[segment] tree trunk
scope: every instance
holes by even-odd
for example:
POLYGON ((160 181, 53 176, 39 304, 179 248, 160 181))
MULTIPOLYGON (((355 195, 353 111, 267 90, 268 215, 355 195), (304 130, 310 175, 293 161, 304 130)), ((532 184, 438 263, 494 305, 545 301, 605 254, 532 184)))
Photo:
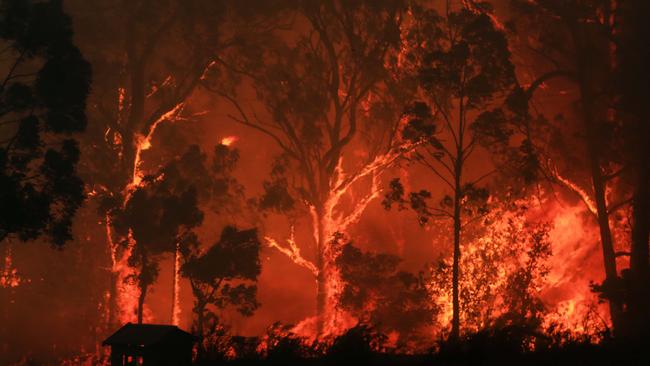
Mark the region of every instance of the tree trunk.
MULTIPOLYGON (((618 279, 616 260, 611 230, 609 224, 609 216, 605 199, 605 188, 599 162, 595 152, 590 159, 592 182, 594 190, 597 212, 597 219, 599 227, 605 272, 605 281, 611 285, 615 285, 618 279)), ((614 296, 609 299, 609 308, 614 334, 616 336, 620 331, 623 312, 622 300, 614 296)))
POLYGON ((145 300, 148 284, 141 284, 140 286, 141 290, 138 299, 137 318, 138 324, 142 324, 143 320, 143 308, 145 300))
MULTIPOLYGON (((588 161, 596 206, 596 215, 599 228, 605 273, 605 283, 614 286, 618 281, 618 277, 615 253, 609 219, 609 215, 606 200, 606 196, 605 181, 601 169, 601 165, 600 152, 598 144, 598 126, 594 117, 594 101, 591 93, 586 85, 586 81, 583 80, 580 85, 580 90, 583 107, 583 118, 587 147, 587 161, 588 161)), ((612 323, 614 334, 620 333, 623 310, 622 301, 614 296, 609 299, 610 316, 612 323)))
POLYGON ((454 203, 454 240, 453 257, 452 280, 452 304, 453 308, 452 327, 450 336, 450 340, 457 341, 459 337, 460 318, 459 289, 459 274, 460 258, 461 254, 460 249, 461 220, 460 203, 461 196, 460 191, 460 187, 457 186, 456 189, 454 203))
POLYGON ((204 340, 204 316, 205 308, 207 304, 201 300, 197 300, 196 310, 197 316, 197 335, 198 337, 197 358, 200 359, 202 358, 204 351, 203 338, 204 340))
POLYGON ((173 265, 172 300, 170 322, 174 325, 179 325, 178 322, 177 312, 181 312, 178 307, 180 304, 179 300, 180 280, 179 266, 180 256, 180 248, 178 242, 175 249, 173 260, 173 265))
POLYGON ((452 327, 450 336, 450 340, 457 341, 459 337, 460 319, 459 285, 459 270, 461 253, 460 246, 461 224, 461 203, 462 195, 460 178, 461 180, 462 159, 462 155, 457 160, 455 172, 454 209, 453 215, 454 235, 453 261, 452 274, 452 327))

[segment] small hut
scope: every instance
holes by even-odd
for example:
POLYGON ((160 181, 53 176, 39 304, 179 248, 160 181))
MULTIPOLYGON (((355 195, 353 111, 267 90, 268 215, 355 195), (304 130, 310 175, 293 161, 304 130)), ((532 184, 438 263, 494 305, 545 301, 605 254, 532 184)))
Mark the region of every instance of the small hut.
POLYGON ((176 365, 183 366, 192 364, 192 348, 196 340, 194 336, 172 325, 136 324, 128 323, 101 343, 105 346, 111 346, 111 366, 120 366, 142 365, 147 366, 176 365))

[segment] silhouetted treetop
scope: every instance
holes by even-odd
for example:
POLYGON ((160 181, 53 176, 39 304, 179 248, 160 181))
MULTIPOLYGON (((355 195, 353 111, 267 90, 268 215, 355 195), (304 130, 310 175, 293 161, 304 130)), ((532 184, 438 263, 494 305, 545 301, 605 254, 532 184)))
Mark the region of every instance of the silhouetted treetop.
POLYGON ((3 59, 7 60, 0 92, 0 205, 3 211, 0 215, 0 240, 14 234, 22 240, 31 240, 43 235, 59 247, 71 238, 72 219, 83 198, 83 183, 76 173, 76 165, 79 159, 79 151, 76 140, 70 138, 71 133, 84 131, 86 124, 86 98, 89 92, 91 79, 91 69, 73 43, 70 18, 63 12, 61 1, 21 1, 7 0, 0 4, 0 41, 3 59))

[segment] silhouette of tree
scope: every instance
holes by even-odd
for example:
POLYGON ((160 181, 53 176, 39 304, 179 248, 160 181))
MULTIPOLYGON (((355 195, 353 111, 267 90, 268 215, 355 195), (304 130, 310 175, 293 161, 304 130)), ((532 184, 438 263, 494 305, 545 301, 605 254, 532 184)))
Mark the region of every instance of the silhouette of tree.
POLYGON ((493 106, 515 84, 514 67, 510 61, 510 54, 504 32, 499 29, 490 16, 492 10, 487 3, 467 3, 457 10, 452 9, 448 2, 445 14, 441 15, 431 9, 419 9, 415 16, 413 30, 410 34, 411 54, 409 58, 418 72, 422 101, 415 101, 406 111, 408 121, 403 133, 405 138, 426 143, 417 151, 414 159, 432 172, 452 192, 442 199, 439 207, 432 207, 426 203, 432 194, 428 191, 410 192, 407 199, 403 188, 399 180, 393 180, 383 203, 387 209, 395 202, 403 208, 407 205, 417 213, 421 224, 426 224, 431 217, 447 217, 453 219, 453 234, 452 296, 453 310, 452 327, 450 335, 451 340, 459 339, 460 311, 459 291, 461 252, 461 236, 463 228, 468 222, 484 214, 488 192, 478 184, 495 171, 488 171, 470 178, 467 168, 468 160, 472 158, 479 139, 480 130, 474 128, 477 115, 493 106))
POLYGON ((386 336, 378 332, 373 328, 364 324, 359 324, 349 329, 343 334, 336 338, 327 351, 326 357, 335 363, 348 362, 359 364, 369 364, 376 352, 382 347, 386 340, 386 336))
POLYGON ((385 334, 395 331, 399 332, 398 347, 403 346, 409 341, 417 341, 422 335, 421 330, 431 325, 437 310, 430 298, 427 286, 422 277, 405 271, 398 270, 400 258, 393 255, 364 252, 349 243, 344 245, 336 262, 345 285, 341 295, 340 306, 349 311, 358 318, 361 323, 370 325, 385 334))
POLYGON ((76 173, 76 165, 79 159, 78 143, 71 137, 72 133, 85 131, 86 123, 85 107, 91 79, 91 68, 73 43, 73 33, 70 19, 64 12, 60 1, 9 1, 0 3, 0 34, 4 74, 0 88, 0 207, 0 242, 13 234, 21 240, 31 240, 43 235, 60 247, 71 238, 71 227, 74 214, 83 201, 83 183, 76 173))
POLYGON ((256 297, 257 288, 255 283, 261 271, 261 267, 259 259, 260 243, 256 229, 240 230, 232 226, 228 226, 223 229, 219 240, 203 253, 197 250, 192 252, 182 267, 182 274, 190 280, 195 300, 194 311, 197 317, 196 322, 196 327, 199 337, 204 338, 204 321, 211 313, 208 306, 213 306, 220 310, 232 305, 242 315, 250 316, 259 306, 256 297))
MULTIPOLYGON (((647 336, 650 329, 650 317, 647 310, 650 305, 650 269, 649 256, 650 234, 650 146, 648 142, 650 137, 650 125, 647 121, 647 101, 650 94, 648 87, 650 78, 647 65, 650 60, 647 49, 650 33, 645 15, 650 11, 648 2, 631 0, 621 5, 617 21, 621 29, 616 33, 617 55, 617 88, 618 100, 617 109, 621 114, 624 122, 623 133, 625 144, 624 157, 625 165, 631 168, 629 173, 632 189, 632 227, 631 234, 630 269, 622 274, 625 281, 624 292, 624 301, 626 305, 625 326, 629 336, 641 339, 647 336)), ((606 297, 613 298, 620 296, 614 288, 606 297)))

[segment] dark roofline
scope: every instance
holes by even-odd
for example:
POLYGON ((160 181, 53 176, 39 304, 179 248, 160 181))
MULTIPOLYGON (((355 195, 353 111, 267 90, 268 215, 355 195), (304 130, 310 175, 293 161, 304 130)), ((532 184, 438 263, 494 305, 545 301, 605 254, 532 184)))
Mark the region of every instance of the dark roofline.
POLYGON ((154 324, 134 324, 129 322, 123 326, 102 342, 102 346, 123 345, 138 345, 146 346, 166 343, 170 341, 185 341, 193 343, 197 341, 198 338, 174 325, 154 324))

